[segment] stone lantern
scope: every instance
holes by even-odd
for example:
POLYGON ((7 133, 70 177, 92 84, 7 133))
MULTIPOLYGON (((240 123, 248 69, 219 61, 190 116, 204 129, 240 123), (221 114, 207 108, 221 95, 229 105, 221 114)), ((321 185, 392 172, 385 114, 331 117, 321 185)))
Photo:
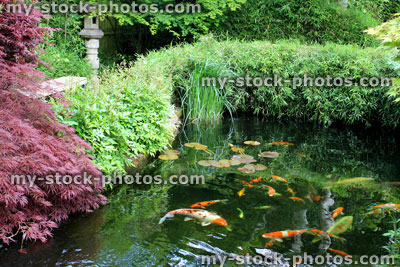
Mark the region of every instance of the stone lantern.
POLYGON ((85 39, 87 51, 87 55, 86 58, 93 69, 95 74, 99 68, 99 64, 100 64, 98 56, 98 50, 100 46, 100 39, 104 36, 104 32, 99 28, 99 17, 90 17, 87 15, 84 19, 84 29, 80 32, 80 36, 85 39))

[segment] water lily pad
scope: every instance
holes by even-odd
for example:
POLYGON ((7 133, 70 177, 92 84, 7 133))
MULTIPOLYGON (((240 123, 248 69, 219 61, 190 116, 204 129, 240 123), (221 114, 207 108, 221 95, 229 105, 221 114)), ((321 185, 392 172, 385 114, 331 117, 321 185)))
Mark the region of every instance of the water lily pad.
POLYGON ((242 154, 244 155, 234 155, 232 158, 232 160, 235 160, 245 164, 256 162, 256 161, 253 156, 242 154))
POLYGON ((237 147, 232 144, 229 144, 229 147, 230 145, 232 151, 238 153, 242 153, 240 154, 244 153, 244 148, 237 147))
POLYGON ((223 159, 219 161, 219 164, 223 166, 224 167, 230 167, 231 165, 230 164, 230 160, 226 159, 223 159))
POLYGON ((238 168, 238 172, 239 171, 246 174, 251 174, 255 172, 255 170, 254 166, 253 166, 249 164, 245 165, 244 167, 240 168, 238 168))
POLYGON ((185 143, 187 144, 183 144, 187 147, 193 148, 197 150, 207 150, 208 146, 200 144, 201 143, 185 143))
POLYGON ((260 142, 256 141, 245 141, 244 144, 252 146, 256 146, 260 145, 260 142))
POLYGON ((266 166, 262 164, 257 164, 255 165, 254 166, 255 170, 258 171, 262 171, 267 169, 267 166, 266 166))
POLYGON ((256 171, 260 171, 268 169, 266 168, 268 167, 262 164, 248 164, 243 167, 251 170, 255 169, 254 170, 256 171))
POLYGON ((260 156, 258 157, 273 158, 277 158, 281 155, 277 152, 272 152, 266 151, 268 152, 263 152, 257 156, 260 156))
POLYGON ((175 160, 179 158, 176 154, 172 153, 168 153, 170 154, 163 154, 158 157, 159 159, 164 160, 175 160))
POLYGON ((165 154, 174 154, 178 155, 182 153, 181 152, 177 150, 169 150, 162 152, 165 154))
POLYGON ((229 161, 230 165, 232 166, 236 166, 242 164, 239 160, 238 160, 233 159, 229 161))
POLYGON ((219 162, 212 160, 202 160, 197 163, 201 166, 209 167, 210 166, 214 166, 219 164, 219 162))

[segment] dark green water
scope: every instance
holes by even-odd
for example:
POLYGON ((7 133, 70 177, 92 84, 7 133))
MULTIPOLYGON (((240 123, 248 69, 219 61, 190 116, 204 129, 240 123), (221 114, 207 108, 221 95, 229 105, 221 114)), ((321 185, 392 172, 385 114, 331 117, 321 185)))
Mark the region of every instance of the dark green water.
MULTIPOLYGON (((360 255, 381 255, 387 252, 381 248, 389 242, 382 234, 391 228, 390 218, 379 216, 366 217, 365 214, 372 206, 389 202, 400 203, 398 189, 384 182, 400 181, 400 163, 399 148, 392 135, 373 130, 358 132, 347 129, 326 129, 300 123, 263 122, 258 120, 237 119, 233 122, 228 120, 214 125, 190 126, 180 133, 174 144, 174 149, 181 150, 180 158, 174 162, 157 160, 150 164, 144 172, 152 175, 161 174, 165 177, 173 174, 204 175, 208 182, 204 185, 156 186, 121 186, 109 198, 109 204, 93 214, 75 216, 53 233, 54 237, 45 244, 29 244, 26 248, 28 255, 18 254, 18 246, 0 250, 0 266, 201 266, 195 255, 211 255, 219 249, 229 253, 243 254, 248 253, 254 255, 255 248, 263 248, 267 241, 260 236, 268 232, 314 228, 325 230, 331 222, 329 214, 337 207, 344 207, 345 216, 354 216, 353 229, 341 235, 348 241, 344 243, 334 240, 328 245, 326 239, 323 244, 348 253, 356 258, 360 255), (185 147, 186 142, 198 142, 208 146, 216 160, 230 158, 235 154, 229 148, 229 143, 246 148, 246 153, 255 157, 258 162, 266 165, 269 169, 253 174, 243 174, 237 171, 237 167, 224 168, 202 167, 195 162, 209 157, 206 153, 185 147), (216 204, 207 208, 226 219, 232 231, 216 224, 204 227, 194 221, 184 222, 180 215, 159 225, 159 220, 168 211, 187 207, 196 202, 217 199, 230 199, 226 204, 216 204), (260 176, 264 177, 267 184, 275 188, 283 196, 270 198, 263 187, 247 188, 243 198, 236 193, 244 187, 242 180, 249 181, 260 176), (330 182, 353 177, 370 177, 375 179, 374 183, 337 186, 326 189, 330 182), (277 151, 282 155, 275 159, 260 158, 256 156, 263 151, 277 151), (297 196, 303 198, 305 203, 289 200, 288 185, 294 190, 297 196), (319 203, 306 197, 312 192, 310 184, 323 198, 319 203), (289 184, 270 182, 270 175, 278 175, 288 180, 289 184), (261 142, 261 146, 249 147, 242 144, 244 140, 256 140, 261 142), (268 143, 278 141, 293 142, 294 146, 273 146, 268 143), (267 210, 257 210, 253 208, 266 205, 273 206, 267 210), (238 208, 244 211, 244 218, 239 218, 238 208), (301 153, 308 157, 302 157, 296 154, 301 153)), ((272 249, 288 256, 306 252, 312 255, 320 254, 321 242, 312 243, 313 236, 304 234, 276 244, 272 249)), ((236 266, 231 262, 225 266, 236 266)))

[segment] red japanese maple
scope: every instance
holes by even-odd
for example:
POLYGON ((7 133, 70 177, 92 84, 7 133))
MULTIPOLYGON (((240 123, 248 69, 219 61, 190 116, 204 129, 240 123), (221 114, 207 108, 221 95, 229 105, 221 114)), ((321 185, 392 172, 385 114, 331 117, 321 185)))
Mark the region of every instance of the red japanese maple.
POLYGON ((51 236, 51 231, 61 221, 67 219, 70 214, 78 212, 90 212, 106 202, 106 198, 101 194, 102 188, 100 182, 93 179, 93 184, 49 184, 44 181, 36 180, 33 186, 12 184, 11 175, 26 175, 42 177, 55 174, 76 176, 86 174, 98 177, 102 175, 91 161, 85 150, 92 148, 76 135, 73 129, 56 121, 55 116, 50 106, 40 100, 27 97, 20 91, 37 89, 37 79, 44 75, 35 69, 35 65, 39 64, 37 46, 44 41, 45 34, 50 30, 39 26, 42 14, 35 10, 29 14, 8 12, 4 7, 7 3, 15 3, 15 0, 0 0, 0 241, 8 244, 21 234, 23 239, 44 241, 51 236))

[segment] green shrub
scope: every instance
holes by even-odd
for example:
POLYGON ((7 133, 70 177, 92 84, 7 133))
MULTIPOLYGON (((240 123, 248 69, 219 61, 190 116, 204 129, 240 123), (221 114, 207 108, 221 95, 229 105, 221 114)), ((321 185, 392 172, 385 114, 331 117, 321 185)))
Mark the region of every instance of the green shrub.
POLYGON ((86 50, 84 41, 79 34, 82 27, 83 16, 78 14, 68 14, 67 19, 64 14, 53 14, 48 22, 48 26, 57 30, 52 35, 47 38, 47 43, 40 48, 46 52, 40 56, 40 59, 48 63, 50 68, 44 66, 40 66, 39 69, 45 73, 51 78, 56 78, 64 76, 76 76, 87 77, 91 75, 92 71, 85 58, 86 50))
POLYGON ((132 160, 140 153, 152 155, 168 146, 174 129, 170 126, 169 119, 173 113, 173 108, 171 104, 171 92, 168 86, 168 81, 163 80, 157 70, 143 64, 137 64, 137 66, 129 68, 120 66, 102 73, 99 88, 94 88, 90 85, 87 89, 77 88, 68 93, 66 97, 71 103, 66 110, 59 102, 53 101, 54 106, 57 111, 60 121, 75 128, 78 135, 88 142, 95 149, 91 154, 95 156, 95 162, 103 173, 108 174, 115 172, 124 173, 127 166, 133 166, 132 160))
POLYGON ((377 19, 384 21, 389 20, 396 13, 400 12, 400 0, 350 0, 350 6, 356 7, 361 9, 364 13, 371 12, 374 14, 377 19))
POLYGON ((61 121, 74 127, 80 136, 94 147, 95 161, 104 173, 123 172, 126 165, 132 165, 131 159, 141 153, 153 155, 167 147, 172 135, 169 119, 173 109, 172 102, 181 103, 186 119, 190 121, 200 118, 209 122, 220 117, 223 111, 242 112, 252 113, 259 116, 310 120, 327 125, 337 122, 342 122, 348 125, 377 123, 395 128, 400 123, 400 103, 395 103, 386 94, 387 88, 341 87, 328 87, 300 86, 294 90, 290 85, 279 87, 236 87, 232 85, 222 90, 215 86, 202 86, 199 81, 204 77, 230 77, 241 76, 260 77, 277 75, 286 79, 307 75, 311 77, 352 77, 357 81, 362 77, 390 77, 397 75, 387 63, 388 55, 383 51, 373 48, 360 48, 355 46, 330 44, 309 46, 291 42, 281 42, 274 44, 264 41, 259 41, 248 43, 236 41, 217 42, 212 38, 203 38, 200 42, 151 52, 147 55, 140 57, 133 66, 119 66, 101 74, 101 80, 98 88, 76 89, 67 95, 67 100, 72 102, 67 112, 60 104, 54 103, 61 121))
MULTIPOLYGON (((223 66, 228 76, 232 73, 239 76, 262 77, 268 77, 276 75, 285 79, 290 79, 306 75, 310 77, 352 77, 358 84, 361 77, 371 78, 376 77, 394 77, 398 74, 387 64, 389 56, 384 52, 375 48, 367 48, 363 49, 356 46, 331 44, 309 46, 291 42, 281 42, 274 44, 259 41, 250 43, 234 41, 217 42, 211 38, 205 38, 198 43, 152 52, 147 56, 140 58, 137 64, 151 64, 154 68, 159 69, 158 76, 152 77, 151 80, 157 79, 168 80, 167 84, 178 93, 181 87, 187 85, 192 74, 198 72, 195 65, 201 63, 210 65, 223 66)), ((387 87, 368 88, 352 86, 348 87, 329 87, 301 86, 295 89, 290 85, 252 88, 240 87, 232 87, 227 89, 224 98, 229 100, 229 110, 245 112, 265 117, 271 116, 275 117, 305 119, 318 122, 327 125, 337 122, 342 122, 346 124, 362 124, 369 125, 375 123, 395 127, 400 123, 400 104, 396 103, 386 95, 387 87)), ((183 108, 190 110, 192 106, 200 106, 201 101, 183 108)), ((203 90, 214 90, 214 88, 203 87, 203 90)))
POLYGON ((66 76, 74 76, 87 77, 92 74, 92 68, 88 64, 85 58, 82 57, 77 53, 67 48, 62 44, 58 44, 54 46, 49 46, 47 45, 44 47, 45 53, 40 56, 40 59, 50 64, 48 68, 44 66, 40 66, 39 69, 48 75, 48 77, 52 79, 61 77, 66 76))
POLYGON ((230 11, 225 20, 217 27, 213 28, 213 32, 220 36, 242 40, 269 40, 273 41, 281 39, 298 39, 310 42, 316 42, 321 43, 330 42, 334 42, 342 44, 350 44, 354 43, 364 46, 375 46, 377 41, 361 32, 369 27, 378 25, 381 22, 374 18, 374 14, 369 11, 364 11, 357 7, 344 9, 336 3, 330 3, 325 0, 311 0, 307 1, 289 0, 272 0, 266 1, 248 0, 238 11, 230 11))

